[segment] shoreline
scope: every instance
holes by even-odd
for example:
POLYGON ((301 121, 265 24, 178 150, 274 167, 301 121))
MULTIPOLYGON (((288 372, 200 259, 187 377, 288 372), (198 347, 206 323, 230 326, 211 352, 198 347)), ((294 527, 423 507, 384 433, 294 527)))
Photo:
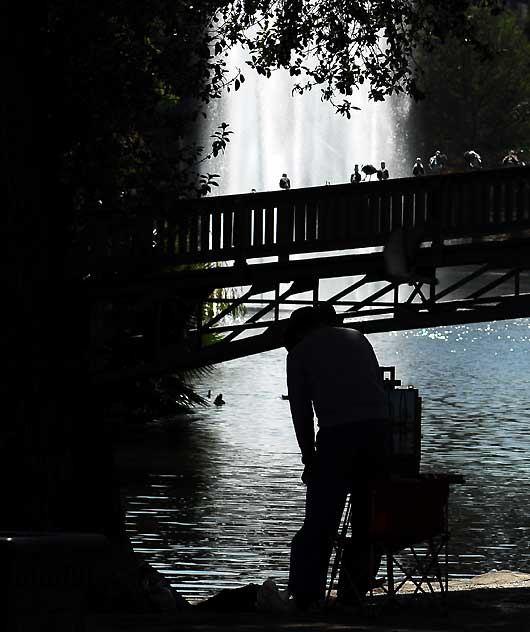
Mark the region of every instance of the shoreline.
POLYGON ((451 580, 446 598, 447 608, 443 611, 433 606, 433 600, 427 595, 416 598, 403 595, 396 608, 367 613, 352 610, 348 612, 330 609, 317 614, 297 613, 280 614, 256 612, 212 612, 197 610, 193 607, 181 612, 158 614, 137 615, 125 613, 110 615, 94 615, 87 619, 86 632, 112 632, 117 629, 128 632, 212 632, 221 629, 233 632, 335 632, 339 631, 404 632, 414 631, 419 632, 528 632, 530 628, 530 574, 507 570, 489 571, 472 579, 451 580))

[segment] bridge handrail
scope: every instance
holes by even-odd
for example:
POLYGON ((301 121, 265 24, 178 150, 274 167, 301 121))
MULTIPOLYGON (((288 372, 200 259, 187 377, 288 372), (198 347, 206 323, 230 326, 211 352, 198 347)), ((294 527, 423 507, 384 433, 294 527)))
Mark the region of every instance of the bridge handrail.
POLYGON ((418 229, 425 240, 441 234, 445 239, 459 237, 491 234, 530 227, 530 167, 509 167, 368 182, 203 198, 196 200, 178 200, 172 212, 88 218, 76 251, 76 257, 87 270, 93 265, 111 268, 115 260, 134 257, 163 258, 175 264, 218 261, 346 249, 383 245, 391 231, 397 228, 418 229))

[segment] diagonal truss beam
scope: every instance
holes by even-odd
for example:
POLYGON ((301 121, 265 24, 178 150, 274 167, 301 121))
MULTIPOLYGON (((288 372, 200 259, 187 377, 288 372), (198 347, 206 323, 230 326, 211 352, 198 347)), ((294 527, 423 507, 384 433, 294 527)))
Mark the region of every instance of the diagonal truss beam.
MULTIPOLYGON (((288 309, 298 306, 325 303, 333 305, 343 320, 344 325, 372 331, 387 331, 401 328, 404 321, 411 327, 427 326, 431 323, 479 321, 491 318, 493 309, 496 318, 500 318, 500 308, 513 315, 523 313, 528 309, 527 293, 521 293, 520 285, 521 273, 530 272, 530 260, 526 266, 519 265, 503 272, 492 262, 477 263, 461 278, 436 292, 434 290, 437 279, 428 277, 412 278, 407 282, 385 281, 384 275, 371 272, 364 275, 323 301, 316 300, 321 271, 316 271, 313 279, 306 278, 302 283, 293 282, 287 291, 270 299, 262 299, 266 304, 243 322, 219 324, 210 330, 226 336, 217 345, 228 344, 245 330, 273 330, 276 326, 284 327, 286 318, 280 318, 278 306, 288 309), (293 300, 292 295, 306 291, 313 289, 313 298, 293 300), (511 293, 491 294, 492 290, 506 286, 512 281, 513 285, 511 293), (360 291, 365 295, 359 300, 345 300, 348 296, 360 291), (490 273, 499 273, 498 279, 490 280, 490 273), (393 291, 392 300, 380 300, 393 291), (262 318, 274 311, 274 318, 262 318), (379 288, 373 284, 384 284, 379 288)), ((530 280, 527 284, 530 291, 530 280)))
MULTIPOLYGON (((272 300, 263 308, 250 317, 246 322, 247 327, 239 328, 235 329, 223 339, 223 342, 229 342, 241 333, 241 329, 248 328, 248 325, 256 324, 260 319, 274 309, 277 309, 280 304, 292 295, 308 291, 314 287, 314 281, 299 280, 292 283, 291 285, 283 294, 279 295, 279 283, 276 289, 276 297, 272 300)), ((206 331, 212 332, 219 331, 214 329, 207 329, 206 331)), ((278 314, 276 313, 276 322, 278 319, 278 314)), ((263 323, 261 323, 261 328, 263 328, 263 323)))
POLYGON ((210 301, 221 306, 213 318, 189 328, 188 337, 200 344, 185 352, 180 344, 157 345, 155 354, 141 362, 112 371, 106 370, 93 374, 96 381, 112 381, 140 375, 154 375, 220 362, 277 348, 282 344, 283 333, 290 311, 295 307, 325 303, 333 304, 344 325, 369 333, 497 320, 530 316, 530 240, 526 239, 445 245, 441 248, 422 247, 418 253, 417 270, 428 269, 443 277, 442 271, 457 270, 458 281, 437 285, 434 276, 411 277, 404 282, 386 278, 382 251, 284 262, 269 262, 237 268, 191 271, 142 281, 138 286, 104 287, 88 283, 87 288, 103 302, 106 294, 128 300, 128 296, 154 297, 159 303, 177 296, 184 302, 210 301), (322 279, 344 278, 347 287, 323 299, 322 279), (216 288, 243 288, 241 296, 227 299, 205 298, 216 288), (248 308, 247 318, 234 319, 234 311, 243 305, 248 308), (280 291, 283 284, 288 284, 288 289, 280 291))

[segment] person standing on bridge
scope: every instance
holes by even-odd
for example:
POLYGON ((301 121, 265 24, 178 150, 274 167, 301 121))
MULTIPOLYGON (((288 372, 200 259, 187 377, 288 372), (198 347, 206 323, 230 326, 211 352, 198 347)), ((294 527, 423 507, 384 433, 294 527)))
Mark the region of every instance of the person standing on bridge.
POLYGON ((464 160, 468 168, 473 169, 477 169, 482 167, 482 160, 479 154, 474 150, 469 150, 464 153, 464 160))
POLYGON ((354 168, 354 172, 351 174, 350 179, 350 183, 357 183, 361 182, 361 174, 359 171, 359 165, 355 163, 354 168))
POLYGON ((424 166, 420 157, 417 157, 414 163, 412 171, 413 175, 413 176, 418 177, 424 175, 425 171, 425 170, 424 166))
POLYGON ((513 149, 512 148, 504 158, 503 157, 502 164, 504 166, 520 166, 521 162, 517 156, 517 152, 513 149))
POLYGON ((328 568, 334 538, 338 529, 347 494, 350 490, 356 497, 352 526, 353 537, 343 559, 343 566, 338 588, 338 595, 340 600, 357 599, 366 595, 379 563, 371 569, 367 533, 370 514, 368 479, 383 477, 389 466, 390 429, 380 367, 371 344, 363 334, 356 330, 339 327, 332 305, 325 309, 306 307, 294 311, 289 320, 284 340, 287 351, 287 385, 292 418, 304 468, 302 478, 307 487, 304 524, 292 539, 289 580, 289 591, 298 606, 303 609, 324 598, 328 568), (317 417, 318 431, 315 438, 314 413, 317 417))
POLYGON ((377 172, 377 176, 378 180, 387 180, 389 177, 389 173, 387 168, 385 162, 381 162, 380 164, 380 168, 377 172))
POLYGON ((443 154, 440 150, 436 150, 435 154, 429 159, 429 168, 433 171, 440 171, 444 169, 447 165, 447 158, 446 154, 443 154))
POLYGON ((279 182, 279 186, 280 188, 285 190, 289 190, 291 187, 290 179, 288 177, 286 173, 283 173, 279 182))

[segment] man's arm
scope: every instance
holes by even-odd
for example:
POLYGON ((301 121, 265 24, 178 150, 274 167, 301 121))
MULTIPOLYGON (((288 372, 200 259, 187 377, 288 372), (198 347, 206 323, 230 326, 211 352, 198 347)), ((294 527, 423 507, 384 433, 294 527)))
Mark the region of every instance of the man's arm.
POLYGON ((302 461, 305 465, 313 460, 315 448, 315 440, 313 410, 309 386, 305 377, 301 364, 291 352, 287 357, 287 382, 289 399, 292 418, 296 436, 302 455, 302 461))

